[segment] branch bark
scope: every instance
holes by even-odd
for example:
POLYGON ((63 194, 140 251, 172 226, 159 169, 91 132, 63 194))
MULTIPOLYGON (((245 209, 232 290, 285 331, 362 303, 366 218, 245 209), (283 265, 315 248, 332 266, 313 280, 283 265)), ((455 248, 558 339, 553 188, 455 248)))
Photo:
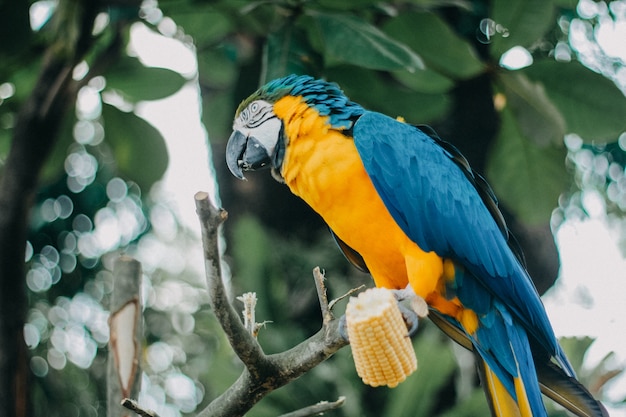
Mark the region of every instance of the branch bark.
POLYGON ((121 405, 129 410, 142 417, 159 417, 157 413, 152 410, 148 410, 143 408, 135 401, 128 398, 122 399, 121 405))
POLYGON ((331 402, 323 401, 319 403, 279 416, 280 417, 306 417, 311 416, 322 415, 326 412, 336 409, 342 406, 345 402, 345 397, 340 397, 335 401, 331 402))
POLYGON ((217 209, 206 192, 198 192, 195 197, 197 213, 200 219, 207 281, 211 306, 236 354, 246 366, 237 381, 199 413, 197 417, 227 417, 242 416, 267 394, 304 374, 331 356, 348 343, 338 332, 339 321, 330 314, 323 284, 323 276, 317 269, 315 275, 323 316, 323 324, 319 332, 291 349, 278 354, 266 355, 252 334, 248 332, 228 298, 221 275, 219 244, 219 229, 226 219, 228 214, 222 209, 217 209))

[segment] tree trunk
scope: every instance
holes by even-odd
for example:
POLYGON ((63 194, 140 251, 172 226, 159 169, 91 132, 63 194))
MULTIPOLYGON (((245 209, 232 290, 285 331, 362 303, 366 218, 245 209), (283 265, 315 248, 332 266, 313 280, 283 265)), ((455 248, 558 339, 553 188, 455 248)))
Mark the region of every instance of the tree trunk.
POLYGON ((23 336, 23 329, 26 311, 25 272, 24 260, 29 213, 36 193, 38 175, 55 142, 58 129, 69 103, 68 84, 71 80, 72 66, 65 61, 49 54, 46 59, 34 90, 18 115, 11 146, 0 180, 0 414, 7 416, 28 416, 28 400, 27 381, 29 377, 27 351, 23 336))

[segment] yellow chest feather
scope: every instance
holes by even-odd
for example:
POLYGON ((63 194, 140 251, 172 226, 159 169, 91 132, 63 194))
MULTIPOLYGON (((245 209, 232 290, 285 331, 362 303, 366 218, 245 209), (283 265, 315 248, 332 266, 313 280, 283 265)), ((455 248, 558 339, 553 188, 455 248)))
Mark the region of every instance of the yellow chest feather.
POLYGON ((296 97, 287 96, 275 104, 274 113, 284 121, 285 131, 289 141, 287 146, 281 174, 292 192, 302 198, 319 214, 339 237, 362 255, 377 285, 392 288, 404 288, 408 283, 406 253, 418 247, 405 236, 385 207, 367 174, 352 139, 329 125, 327 118, 319 115, 316 110, 308 106, 296 97))

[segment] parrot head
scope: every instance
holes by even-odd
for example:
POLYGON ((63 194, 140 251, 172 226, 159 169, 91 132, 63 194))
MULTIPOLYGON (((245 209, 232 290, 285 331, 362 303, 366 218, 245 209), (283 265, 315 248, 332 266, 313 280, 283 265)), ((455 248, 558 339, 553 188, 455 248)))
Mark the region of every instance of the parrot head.
POLYGON ((280 168, 283 150, 282 132, 284 123, 274 114, 272 103, 262 99, 255 99, 238 111, 233 124, 233 132, 228 141, 226 149, 226 157, 227 165, 232 174, 238 178, 244 179, 243 171, 254 170, 267 167, 280 168))
POLYGON ((289 140, 285 134, 284 121, 275 114, 274 104, 286 96, 300 97, 303 102, 312 107, 323 117, 328 117, 328 121, 332 128, 343 130, 351 128, 354 121, 363 111, 362 107, 348 100, 336 84, 306 76, 289 75, 272 81, 262 87, 241 103, 236 112, 233 124, 233 132, 228 141, 226 149, 226 160, 228 168, 236 178, 245 179, 243 172, 267 168, 271 168, 275 178, 279 179, 286 147, 289 140))

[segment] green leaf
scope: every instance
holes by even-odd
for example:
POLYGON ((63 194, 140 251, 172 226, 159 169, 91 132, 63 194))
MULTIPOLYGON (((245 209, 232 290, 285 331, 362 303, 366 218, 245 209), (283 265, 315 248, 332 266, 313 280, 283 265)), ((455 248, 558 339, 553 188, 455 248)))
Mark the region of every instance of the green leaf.
POLYGON ((492 37, 492 42, 490 46, 492 56, 498 58, 505 52, 515 46, 529 47, 538 41, 555 23, 555 9, 552 0, 494 0, 490 16, 495 22, 496 32, 492 37))
POLYGON ((455 34, 448 24, 437 15, 429 12, 407 12, 389 20, 383 29, 388 35, 404 43, 419 55, 424 61, 427 66, 446 76, 459 79, 463 79, 472 77, 483 71, 485 67, 478 57, 470 44, 455 34))
POLYGON ((379 76, 374 72, 361 68, 349 66, 340 66, 325 71, 328 79, 337 82, 351 99, 369 109, 381 112, 393 117, 402 116, 408 123, 431 123, 442 118, 447 112, 451 104, 448 95, 440 93, 430 94, 412 91, 399 85, 392 80, 379 76))
POLYGON ((119 173, 125 178, 136 182, 144 192, 148 192, 153 184, 162 178, 168 166, 168 155, 166 145, 162 136, 158 130, 150 124, 133 113, 124 113, 112 105, 102 104, 102 115, 105 131, 105 140, 112 149, 119 173))
POLYGON ((585 356, 588 350, 594 342, 594 339, 588 336, 582 337, 563 337, 559 339, 559 342, 566 354, 572 366, 576 370, 582 370, 585 356))
POLYGON ((393 117, 402 117, 409 123, 432 123, 443 118, 448 111, 451 105, 451 101, 448 95, 442 94, 428 94, 415 92, 403 91, 396 88, 390 88, 383 93, 375 97, 380 97, 380 103, 376 105, 372 104, 372 108, 379 107, 388 114, 393 117))
POLYGON ((225 144, 229 136, 232 132, 231 128, 233 120, 233 115, 236 108, 233 97, 230 91, 219 91, 212 94, 202 101, 203 106, 202 117, 202 123, 206 126, 211 143, 218 143, 222 142, 225 144))
POLYGON ((566 121, 566 132, 571 133, 576 133, 588 142, 596 141, 605 142, 611 142, 616 141, 619 135, 626 130, 626 97, 613 82, 600 74, 596 73, 577 62, 563 63, 547 59, 538 62, 522 70, 529 78, 543 85, 548 96, 560 111, 566 121))
POLYGON ((22 66, 13 70, 10 75, 7 81, 13 83, 16 93, 2 104, 4 106, 13 102, 15 111, 26 101, 32 92, 37 81, 42 64, 40 59, 36 59, 34 60, 28 60, 28 62, 22 62, 22 66))
POLYGON ((566 187, 568 180, 568 176, 564 165, 566 154, 564 147, 557 147, 553 146, 541 147, 524 136, 511 110, 507 107, 501 113, 501 124, 499 133, 493 148, 488 156, 486 175, 496 194, 508 209, 515 213, 520 219, 529 224, 539 224, 549 221, 552 210, 556 207, 559 196, 566 187))
POLYGON ((314 72, 314 67, 319 66, 317 54, 313 50, 306 38, 305 33, 298 28, 288 22, 279 30, 270 34, 267 39, 264 51, 264 66, 262 79, 263 83, 267 82, 273 79, 292 74, 305 74, 314 72))
POLYGON ((390 70, 405 69, 409 71, 413 71, 424 68, 421 58, 407 46, 391 38, 368 22, 356 17, 339 14, 316 13, 310 14, 318 30, 318 36, 322 43, 322 53, 326 60, 327 65, 331 66, 343 63, 348 63, 369 69, 384 70, 390 70))
POLYGON ((398 417, 421 416, 432 416, 439 394, 449 382, 457 366, 457 363, 452 352, 448 341, 443 342, 437 333, 438 329, 428 323, 429 327, 415 341, 414 345, 418 361, 418 369, 402 383, 388 393, 387 409, 381 415, 398 417))
POLYGON ((186 81, 184 77, 178 73, 164 68, 147 67, 142 64, 135 58, 126 56, 120 59, 105 75, 106 76, 107 88, 119 91, 129 101, 134 102, 146 100, 155 100, 167 97, 175 93, 184 85, 186 81))
POLYGON ((317 2, 322 8, 327 9, 333 9, 338 10, 351 11, 362 10, 366 8, 371 7, 377 4, 380 4, 380 0, 318 0, 317 2))
POLYGON ((198 65, 198 69, 201 85, 206 86, 214 87, 221 89, 231 85, 235 82, 238 74, 238 69, 234 61, 223 48, 212 48, 201 51, 197 55, 198 65))
POLYGON ((287 299, 287 287, 283 284, 280 289, 271 286, 272 281, 267 279, 269 273, 272 269, 274 261, 273 255, 275 252, 272 246, 270 237, 257 218, 247 215, 242 217, 234 224, 233 237, 233 253, 234 263, 237 267, 237 277, 242 282, 246 282, 248 287, 257 293, 258 299, 267 301, 258 305, 256 311, 257 317, 272 318, 272 307, 270 300, 287 299))
POLYGON ((562 144, 565 132, 565 120, 559 111, 547 96, 542 85, 532 82, 522 73, 518 71, 498 71, 498 80, 503 87, 506 98, 506 104, 511 108, 523 136, 534 141, 541 147, 551 143, 556 144, 562 144))
POLYGON ((463 417, 486 416, 490 415, 489 410, 484 391, 480 388, 475 388, 468 397, 456 403, 453 408, 449 409, 439 417, 463 417))
POLYGON ((233 24, 226 15, 216 10, 214 6, 207 4, 195 2, 168 4, 166 1, 163 6, 160 2, 159 5, 167 16, 172 18, 184 31, 184 32, 192 37, 195 45, 201 48, 206 45, 211 44, 224 37, 233 29, 233 24))
POLYGON ((394 78, 407 87, 414 91, 419 92, 435 94, 448 92, 454 85, 454 82, 450 79, 432 70, 427 69, 410 73, 402 70, 394 71, 393 74, 394 78))

